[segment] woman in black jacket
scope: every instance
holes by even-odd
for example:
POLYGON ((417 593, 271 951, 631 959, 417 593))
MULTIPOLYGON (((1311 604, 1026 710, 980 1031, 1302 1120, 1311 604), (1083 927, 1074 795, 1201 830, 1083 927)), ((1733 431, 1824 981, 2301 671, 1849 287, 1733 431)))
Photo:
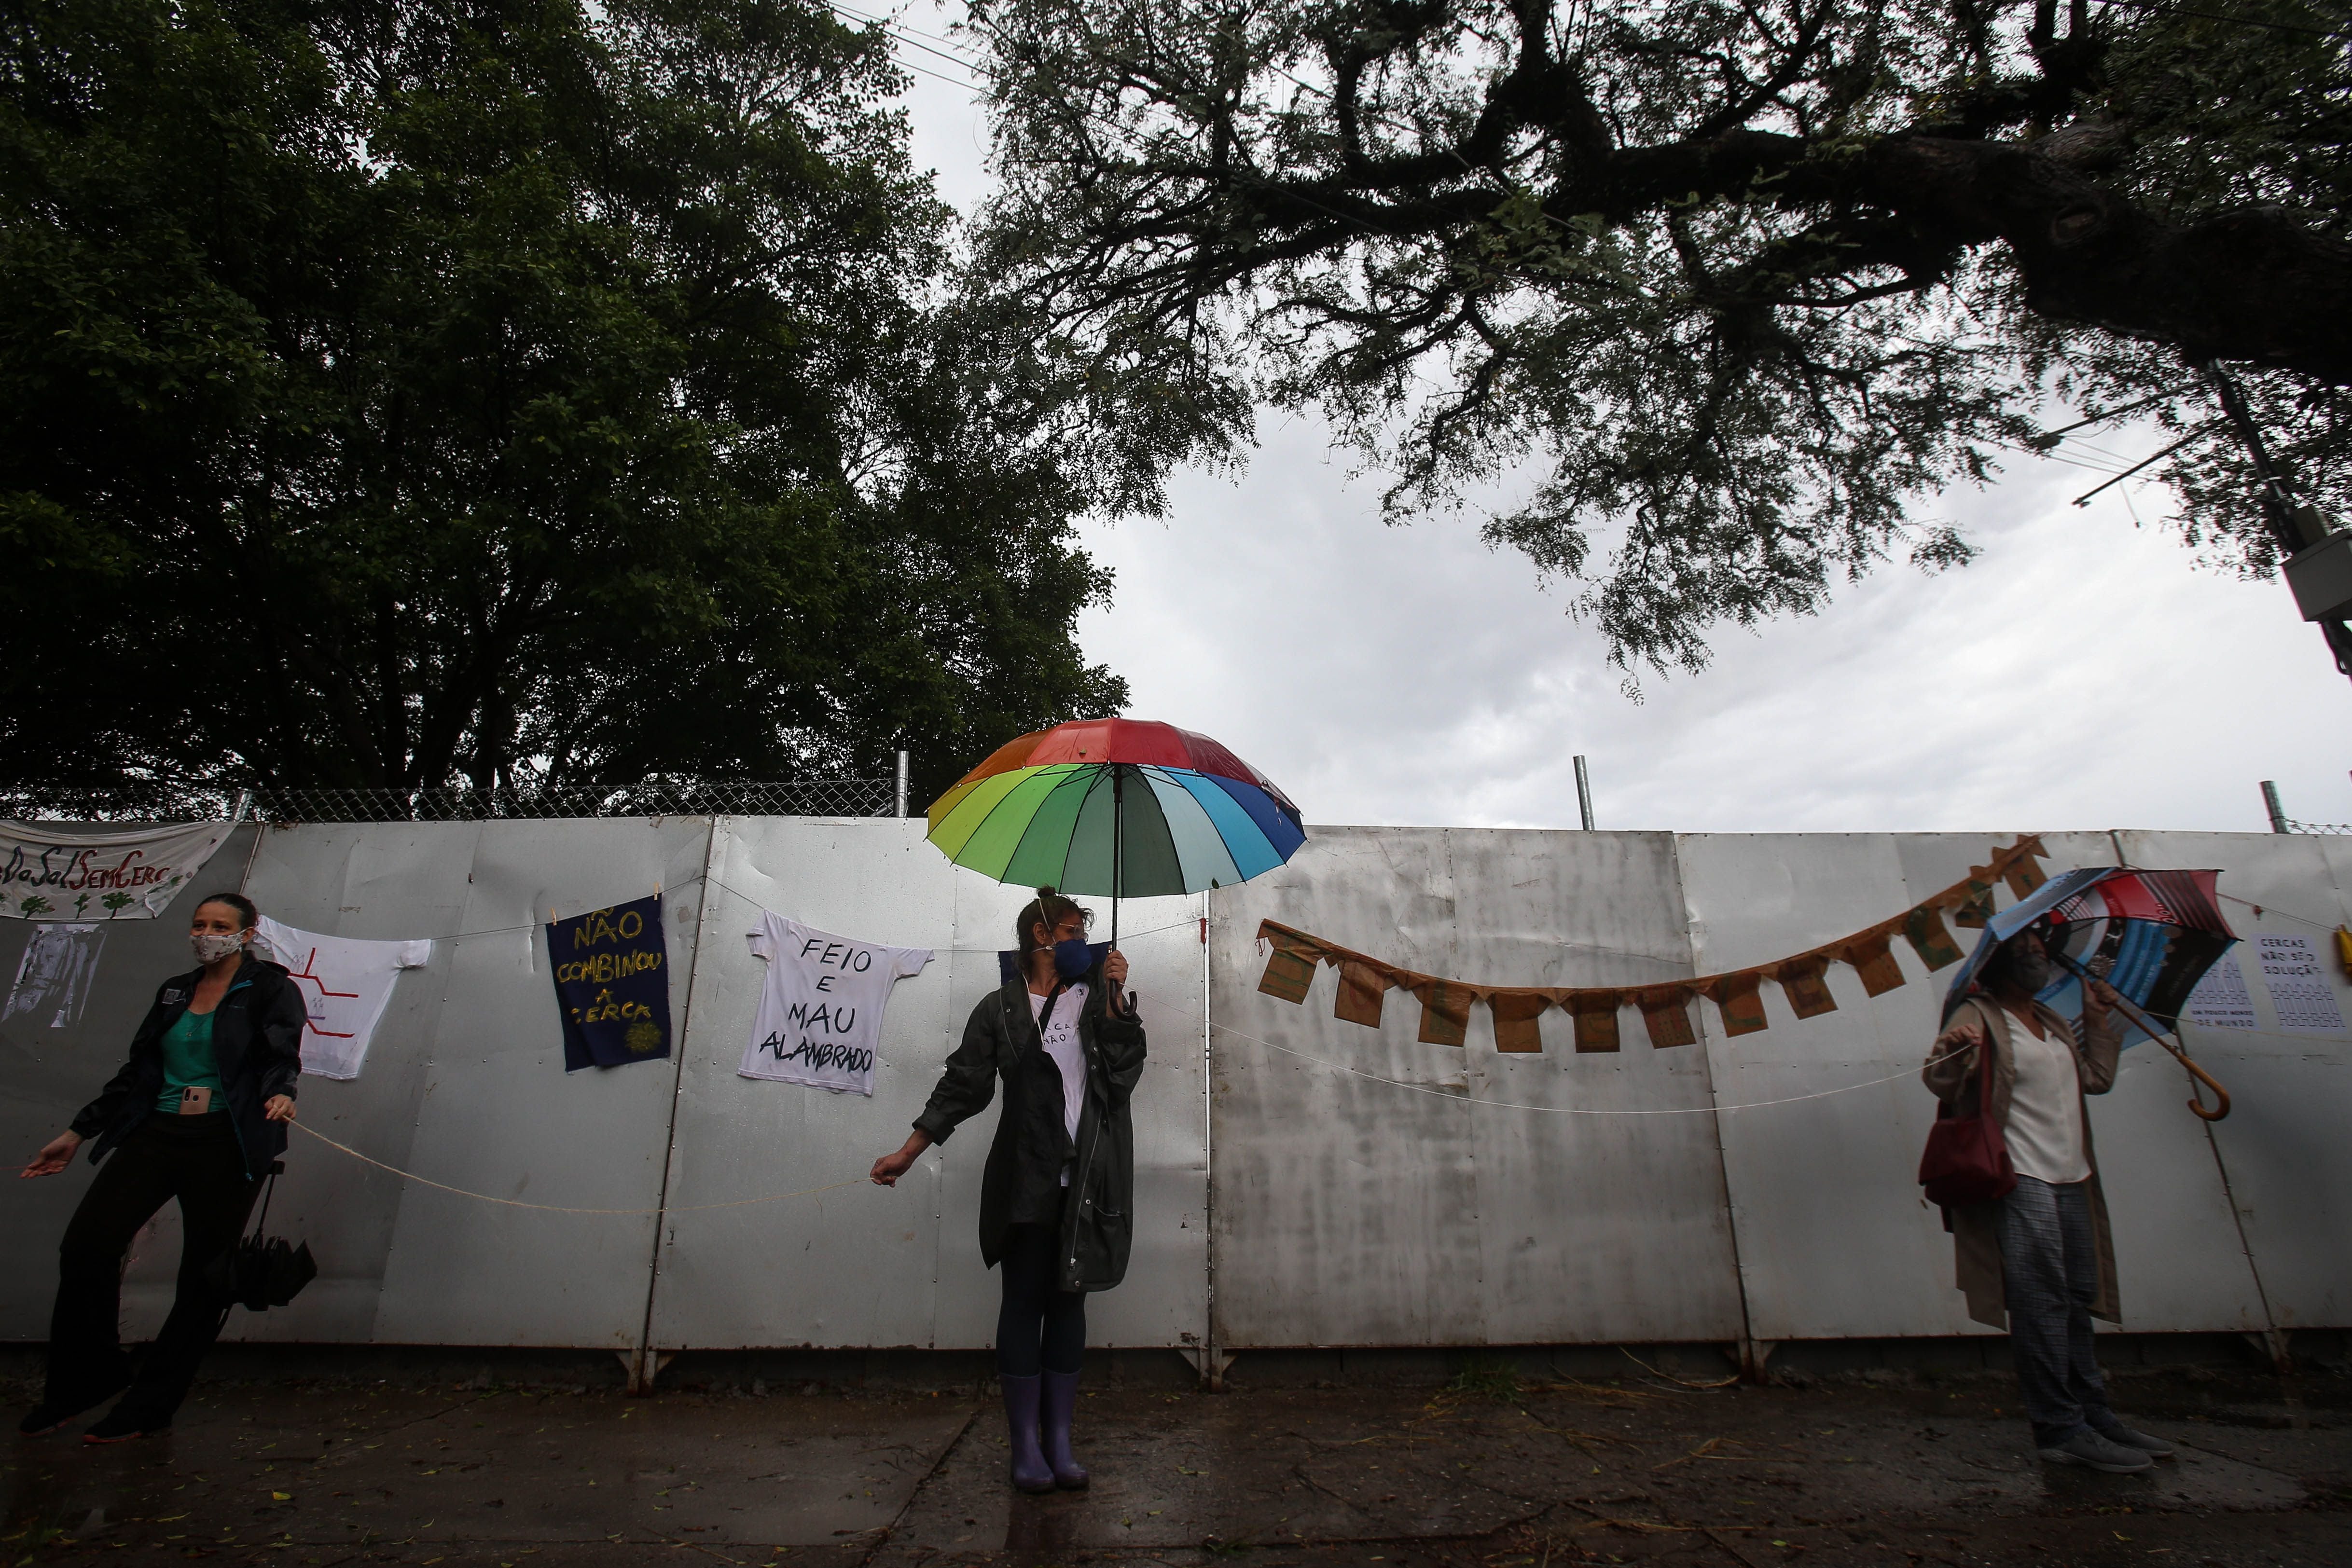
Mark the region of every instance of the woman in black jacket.
POLYGON ((1085 1339, 1084 1293, 1113 1288, 1124 1276, 1132 1238, 1133 1145, 1129 1099, 1146 1060, 1145 1037, 1122 991, 1129 966, 1115 949, 1097 963, 1085 938, 1090 913, 1047 887, 1017 917, 1020 977, 980 1001, 926 1108, 902 1148, 875 1162, 871 1179, 889 1186, 929 1148, 988 1105, 1001 1079, 1006 1097, 983 1173, 979 1231, 983 1261, 1003 1271, 996 1353, 1012 1441, 1011 1479, 1024 1492, 1084 1488, 1089 1476, 1072 1456, 1070 1434, 1085 1339))
POLYGON ((163 982, 114 1079, 20 1173, 26 1178, 60 1173, 88 1139, 93 1164, 111 1153, 64 1232, 44 1398, 19 1427, 26 1435, 45 1435, 127 1386, 121 1403, 85 1433, 89 1443, 121 1441, 167 1428, 223 1322, 227 1300, 206 1278, 211 1264, 236 1245, 260 1183, 286 1145, 285 1124, 292 1120, 306 1003, 285 968, 250 954, 258 912, 243 895, 221 893, 204 899, 194 911, 189 937, 200 967, 163 982), (172 1312, 133 1375, 118 1337, 120 1275, 131 1239, 164 1202, 178 1198, 184 1241, 172 1312))

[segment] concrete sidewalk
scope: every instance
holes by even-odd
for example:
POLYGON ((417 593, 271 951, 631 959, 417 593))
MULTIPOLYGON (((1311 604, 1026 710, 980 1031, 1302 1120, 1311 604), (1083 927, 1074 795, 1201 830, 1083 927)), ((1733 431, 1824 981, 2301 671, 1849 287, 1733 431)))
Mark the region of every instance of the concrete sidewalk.
POLYGON ((171 1435, 102 1449, 73 1437, 8 1440, 4 1563, 184 1562, 541 1568, 712 1561, 739 1565, 1121 1563, 1538 1567, 1553 1563, 2352 1563, 2352 1377, 2314 1375, 2288 1380, 2197 1368, 2118 1376, 2118 1407, 2181 1442, 2180 1458, 2139 1478, 2046 1469, 2030 1453, 2009 1382, 1994 1377, 1696 1390, 1647 1375, 1524 1386, 1499 1370, 1445 1388, 1239 1388, 1221 1396, 1132 1385, 1100 1387, 1082 1403, 1081 1453, 1097 1478, 1089 1492, 1024 1500, 1008 1491, 1001 1417, 982 1391, 690 1390, 631 1400, 613 1392, 341 1382, 204 1384, 171 1435))

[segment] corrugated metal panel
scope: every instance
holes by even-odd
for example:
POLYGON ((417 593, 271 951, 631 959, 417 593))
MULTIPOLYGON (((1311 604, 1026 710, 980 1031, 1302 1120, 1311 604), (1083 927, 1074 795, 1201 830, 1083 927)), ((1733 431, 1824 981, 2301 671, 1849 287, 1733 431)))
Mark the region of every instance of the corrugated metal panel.
MULTIPOLYGON (((675 1030, 692 964, 708 821, 505 821, 479 826, 457 930, 473 935, 448 943, 441 995, 428 1039, 414 1133, 399 1163, 436 1181, 502 1197, 579 1207, 650 1209, 657 1198, 676 1075, 675 1061, 566 1074, 541 925, 553 909, 568 914, 642 896, 659 885, 677 891, 666 908, 675 1030)), ((562 1215, 509 1207, 403 1184, 372 1337, 383 1343, 635 1347, 641 1333, 655 1230, 651 1216, 562 1215)), ((383 909, 364 934, 440 935, 446 895, 431 891, 416 910, 383 909)), ((392 1052, 358 1081, 363 1102, 399 1092, 392 1052)), ((292 844, 277 852, 324 883, 341 880, 331 859, 303 864, 292 844)), ((311 1232, 314 1249, 331 1258, 341 1238, 328 1226, 311 1232)), ((343 1156, 304 1151, 320 1165, 343 1156)))
MULTIPOLYGON (((449 936, 467 930, 473 866, 484 829, 478 823, 325 824, 264 831, 247 891, 265 914, 302 930, 366 939, 437 938, 428 966, 398 977, 360 1077, 345 1082, 308 1075, 299 1082, 299 1122, 388 1163, 409 1169, 432 1076, 433 1046, 452 968, 466 941, 449 936)), ((309 1239, 322 1274, 289 1307, 263 1313, 232 1312, 226 1333, 235 1339, 364 1343, 375 1338, 384 1278, 407 1184, 326 1147, 296 1132, 290 1134, 286 1173, 273 1198, 269 1224, 276 1234, 309 1239)), ((519 950, 517 933, 478 938, 509 956, 519 950)), ((157 1280, 167 1301, 173 1242, 157 1280)))
MULTIPOLYGON (((670 1204, 680 1208, 854 1179, 904 1139, 976 1001, 997 987, 997 950, 1007 945, 1024 894, 953 867, 924 840, 922 821, 722 820, 714 849, 715 900, 697 988, 672 1170, 670 1204), (743 940, 761 908, 868 941, 940 950, 921 976, 898 983, 888 1004, 872 1099, 738 1076, 765 969, 743 940)), ((862 1184, 804 1200, 673 1215, 666 1235, 651 1342, 662 1348, 757 1345, 983 1347, 993 1343, 998 1282, 980 1263, 976 1237, 979 1177, 998 1112, 991 1108, 888 1190, 862 1184)), ((1122 917, 1134 985, 1153 1001, 1150 1063, 1132 1102, 1139 1138, 1139 1240, 1127 1284, 1089 1302, 1092 1343, 1171 1344, 1205 1325, 1200 983, 1195 899, 1128 900, 1122 917)))
POLYGON ((1696 1049, 1653 1052, 1630 1012, 1622 1053, 1576 1056, 1564 1016, 1547 1015, 1543 1055, 1499 1057, 1484 1009, 1475 1015, 1467 1050, 1417 1044, 1419 1002, 1392 992, 1377 1031, 1331 1018, 1335 977, 1321 973, 1303 1009, 1258 994, 1257 922, 1269 916, 1413 969, 1496 984, 1633 984, 1692 973, 1670 837, 1657 834, 1320 828, 1286 868, 1215 896, 1212 962, 1216 1319, 1219 1345, 1371 1344, 1420 1345, 1738 1337, 1740 1319, 1721 1172, 1709 1116, 1582 1117, 1507 1106, 1697 1109, 1708 1103, 1706 1058, 1696 1049), (1271 1051, 1261 1040, 1440 1093, 1415 1092, 1271 1051))
MULTIPOLYGON (((2258 834, 2123 833, 2122 847, 2132 863, 2169 867, 2221 867, 2221 890, 2248 903, 2224 903, 2224 914, 2247 944, 2238 949, 2259 1026, 2255 1031, 2186 1028, 2190 1052, 2232 1093, 2232 1113, 2211 1129, 2276 1327, 2341 1326, 2352 1322, 2352 1148, 2345 1131, 2352 1122, 2352 1033, 2282 1030, 2251 948, 2255 936, 2267 933, 2303 936, 2315 948, 2340 1011, 2352 1021, 2352 993, 2333 954, 2333 929, 2352 913, 2345 890, 2352 874, 2352 843, 2329 837, 2258 834)), ((2169 1105, 2187 1098, 2188 1079, 2169 1063, 2149 1063, 2169 1105)))

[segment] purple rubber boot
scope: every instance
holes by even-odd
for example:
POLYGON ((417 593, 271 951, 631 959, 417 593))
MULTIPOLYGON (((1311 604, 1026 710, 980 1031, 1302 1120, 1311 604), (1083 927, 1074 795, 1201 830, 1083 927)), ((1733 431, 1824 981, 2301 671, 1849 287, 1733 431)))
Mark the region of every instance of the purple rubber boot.
POLYGON ((1011 1482, 1016 1489, 1028 1493, 1048 1492, 1055 1489, 1055 1473, 1047 1464, 1040 1447, 1040 1377, 1001 1375, 1000 1379, 1008 1423, 1011 1450, 1011 1482))
POLYGON ((1090 1474, 1072 1457, 1071 1430, 1079 1382, 1079 1373, 1058 1373, 1048 1370, 1042 1373, 1043 1391, 1042 1411, 1044 1456, 1050 1469, 1055 1485, 1064 1490, 1079 1490, 1087 1487, 1090 1474))

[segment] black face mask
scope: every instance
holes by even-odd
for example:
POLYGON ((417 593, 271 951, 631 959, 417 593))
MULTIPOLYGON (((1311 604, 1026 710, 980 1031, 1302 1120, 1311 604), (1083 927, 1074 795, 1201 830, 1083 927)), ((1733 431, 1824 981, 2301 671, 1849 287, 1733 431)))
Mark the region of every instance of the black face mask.
POLYGON ((2010 983, 2030 994, 2037 994, 2049 985, 2054 972, 2054 967, 2045 951, 2027 950, 2010 956, 2005 965, 2005 977, 2010 983))

